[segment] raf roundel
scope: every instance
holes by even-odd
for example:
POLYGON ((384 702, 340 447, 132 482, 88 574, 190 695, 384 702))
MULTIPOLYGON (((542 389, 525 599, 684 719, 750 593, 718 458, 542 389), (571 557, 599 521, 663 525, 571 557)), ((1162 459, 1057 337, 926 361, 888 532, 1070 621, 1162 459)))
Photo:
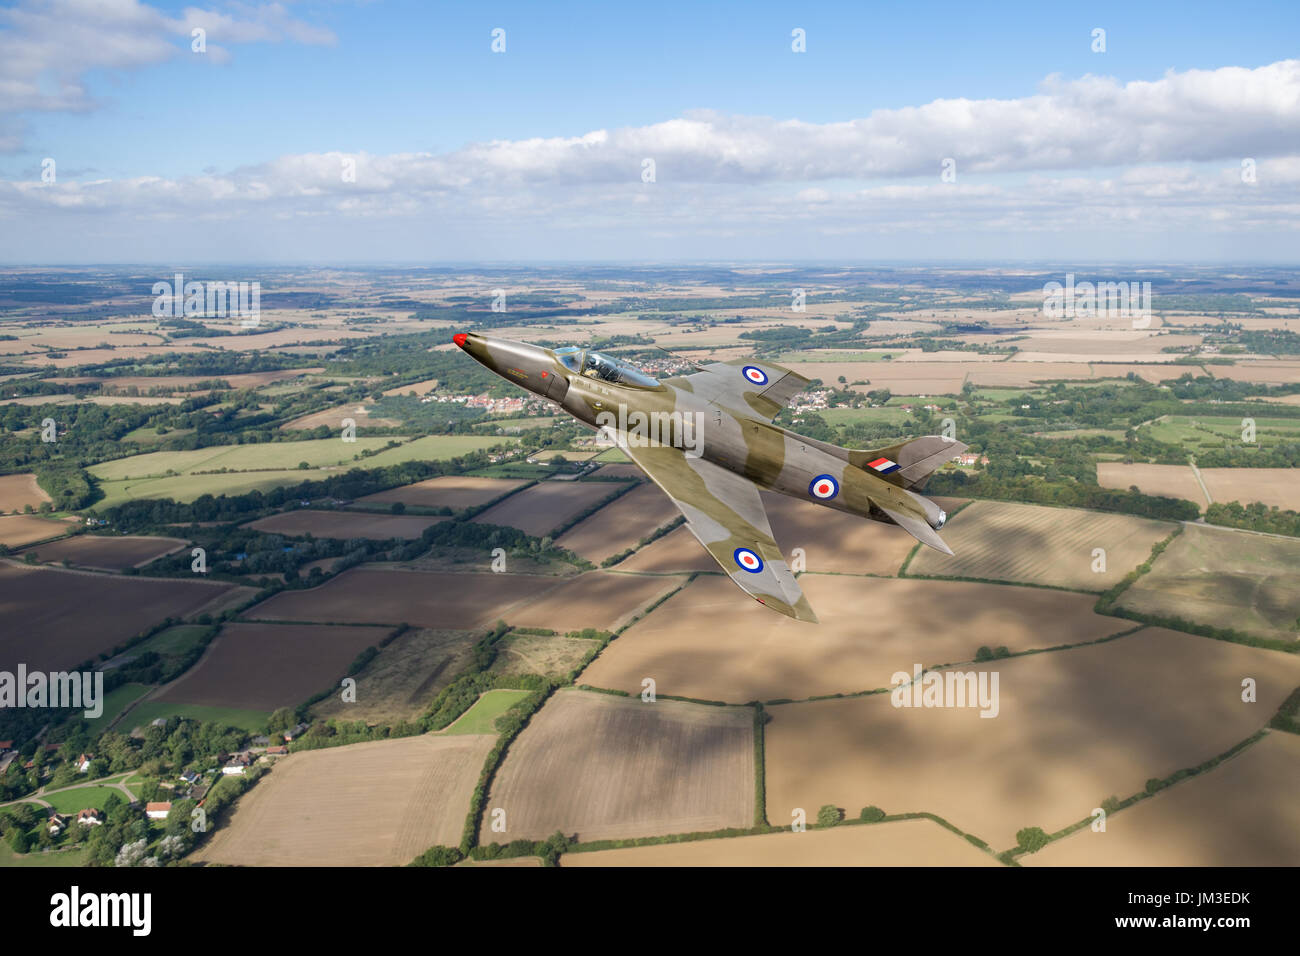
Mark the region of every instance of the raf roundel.
POLYGON ((809 486, 809 491, 812 497, 821 500, 830 500, 838 494, 839 488, 837 481, 830 475, 822 474, 813 479, 809 486))
POLYGON ((744 366, 743 373, 747 380, 753 384, 758 385, 766 385, 768 381, 768 376, 760 368, 753 366, 744 366))
POLYGON ((734 552, 733 557, 736 563, 742 570, 756 574, 761 572, 764 568, 764 564, 761 558, 752 550, 745 548, 737 548, 734 552))

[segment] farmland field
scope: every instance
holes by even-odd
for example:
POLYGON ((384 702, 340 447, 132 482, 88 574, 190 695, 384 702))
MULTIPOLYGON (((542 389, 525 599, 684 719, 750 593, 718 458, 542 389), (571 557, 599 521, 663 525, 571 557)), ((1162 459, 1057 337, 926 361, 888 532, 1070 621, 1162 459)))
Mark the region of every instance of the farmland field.
POLYGON ((622 625, 635 612, 683 583, 685 578, 666 578, 655 575, 635 575, 604 571, 590 571, 566 581, 554 590, 497 613, 499 617, 514 626, 549 629, 559 631, 593 628, 610 630, 622 625))
POLYGON ((137 704, 129 709, 114 729, 125 734, 137 729, 143 730, 154 720, 181 717, 203 722, 213 722, 223 726, 237 727, 251 733, 261 733, 265 731, 270 712, 228 707, 219 707, 170 701, 147 700, 137 704))
POLYGON ((1198 623, 1287 640, 1296 640, 1300 605, 1300 577, 1295 573, 1300 564, 1300 539, 1283 538, 1190 523, 1153 565, 1151 571, 1122 593, 1118 603, 1125 609, 1168 617, 1178 617, 1198 623))
POLYGON ((822 623, 812 626, 777 615, 742 594, 730 580, 717 575, 703 575, 614 640, 579 677, 579 683, 639 693, 643 677, 656 679, 658 693, 734 703, 859 692, 889 686, 891 675, 918 662, 929 665, 972 660, 980 645, 1004 645, 1017 651, 1099 639, 1132 628, 1132 623, 1092 613, 1093 597, 1066 592, 989 584, 808 574, 798 578, 822 623), (833 660, 835 667, 819 666, 833 660))
POLYGON ((72 527, 70 522, 49 519, 32 515, 0 515, 0 543, 10 548, 15 548, 67 534, 72 527))
POLYGON ((84 534, 44 544, 27 552, 37 554, 41 562, 58 563, 67 561, 74 566, 113 571, 142 566, 157 558, 175 551, 185 546, 187 542, 183 539, 145 536, 111 536, 84 534))
POLYGON ((344 703, 338 695, 331 695, 313 706, 312 712, 320 717, 365 721, 369 723, 389 724, 415 719, 424 711, 440 691, 452 681, 470 661, 472 643, 482 635, 467 631, 422 629, 413 628, 379 650, 379 654, 356 676, 356 701, 344 703))
POLYGON ((1104 488, 1126 489, 1135 485, 1145 494, 1179 498, 1194 502, 1203 509, 1208 504, 1201 486, 1189 465, 1171 465, 1136 463, 1128 464, 1118 462, 1097 462, 1097 483, 1104 488))
POLYGON ((180 702, 207 706, 266 711, 297 706, 315 693, 337 685, 356 656, 368 646, 377 645, 389 632, 387 628, 284 624, 227 623, 207 649, 201 660, 154 699, 163 702, 180 702))
POLYGON ((995 719, 982 719, 975 708, 898 708, 888 694, 769 707, 773 720, 766 726, 768 818, 785 821, 793 807, 818 807, 828 802, 853 812, 871 803, 891 812, 930 811, 1001 850, 1014 846, 1018 829, 1037 825, 1050 832, 1087 817, 1108 795, 1123 798, 1142 790, 1149 778, 1161 778, 1220 754, 1264 725, 1300 680, 1300 658, 1153 627, 1113 642, 973 666, 999 673, 999 711, 995 719), (1257 677, 1258 704, 1243 704, 1239 693, 1244 675, 1257 677))
POLYGON ((135 499, 168 498, 187 503, 203 495, 237 495, 255 491, 266 492, 279 487, 292 487, 306 481, 319 481, 335 473, 323 470, 300 470, 294 469, 190 475, 107 481, 100 483, 105 497, 95 503, 95 508, 102 511, 135 499))
POLYGON ((599 644, 597 640, 567 637, 561 634, 547 636, 515 633, 510 633, 496 644, 497 655, 490 669, 495 673, 520 674, 565 675, 578 666, 586 655, 599 644))
POLYGON ((643 548, 615 566, 620 571, 651 573, 669 573, 687 571, 716 571, 718 565, 687 527, 679 527, 643 548))
POLYGON ((478 573, 461 574, 387 569, 381 566, 363 566, 346 571, 317 588, 281 592, 244 613, 248 619, 370 624, 379 623, 396 625, 403 622, 422 627, 469 629, 480 628, 506 615, 518 603, 538 596, 561 583, 559 578, 537 575, 478 573))
POLYGON ((391 489, 357 499, 356 504, 389 504, 393 502, 401 502, 407 505, 433 508, 444 507, 457 511, 484 504, 520 487, 526 482, 520 480, 498 479, 467 476, 443 476, 391 489))
POLYGON ((356 513, 352 512, 297 509, 261 518, 245 526, 255 530, 294 537, 309 534, 316 538, 350 539, 363 538, 386 540, 394 538, 413 539, 420 537, 425 528, 444 519, 434 516, 416 516, 356 513))
POLYGON ((469 809, 470 796, 484 760, 497 739, 492 735, 423 735, 291 754, 277 763, 265 780, 240 799, 231 817, 192 858, 196 861, 232 865, 309 866, 398 866, 406 864, 433 845, 457 845, 469 809))
POLYGON ((908 574, 1000 580, 1104 591, 1149 557, 1152 546, 1167 536, 1177 527, 1170 523, 1124 515, 1076 509, 978 500, 957 514, 944 529, 944 540, 954 552, 952 557, 922 546, 908 567, 908 574), (1098 559, 1093 550, 1104 549, 1105 570, 1094 571, 1098 559))
POLYGON ((1266 866, 1293 867, 1300 863, 1300 804, 1294 797, 1300 790, 1300 736, 1272 731, 1267 736, 1205 774, 1190 778, 1108 818, 1105 833, 1094 833, 1089 827, 1050 844, 1045 850, 1018 858, 1022 864, 1057 866, 1266 866))
POLYGON ((35 509, 52 499, 37 485, 35 474, 0 475, 0 512, 21 512, 26 505, 35 509))
POLYGON ((349 463, 363 450, 378 450, 394 438, 358 437, 355 442, 345 442, 338 438, 319 439, 294 442, 271 442, 208 447, 189 451, 163 451, 146 453, 91 466, 88 470, 103 481, 114 481, 130 478, 159 477, 173 471, 183 475, 225 469, 229 471, 278 470, 295 469, 303 460, 311 467, 349 463))
POLYGON ((505 810, 506 832, 493 833, 486 813, 480 842, 507 842, 519 838, 544 839, 558 829, 584 840, 642 836, 752 825, 754 813, 753 711, 747 708, 723 708, 661 700, 655 703, 564 688, 552 696, 513 743, 495 778, 486 806, 505 810))
POLYGON ((1245 504, 1259 502, 1272 507, 1300 511, 1300 469, 1290 468, 1203 468, 1200 473, 1213 500, 1217 502, 1228 502, 1235 501, 1245 504))
POLYGON ((371 468, 383 467, 409 461, 423 461, 446 460, 497 445, 517 443, 517 439, 506 436, 490 437, 455 435, 437 435, 418 438, 397 448, 386 450, 365 459, 364 467, 371 468))
POLYGON ((545 481, 523 490, 476 516, 472 521, 514 527, 533 536, 544 536, 586 510, 611 497, 624 488, 621 484, 606 482, 573 482, 545 481))
POLYGON ((105 731, 128 706, 138 700, 151 689, 147 684, 126 683, 105 694, 102 706, 102 715, 97 718, 85 718, 92 735, 105 731))
POLYGON ((447 734, 496 734, 495 721, 510 708, 529 695, 530 691, 502 689, 486 691, 470 708, 448 727, 443 731, 447 734))
POLYGON ((641 538, 647 536, 679 515, 679 509, 657 486, 647 482, 621 496, 613 502, 586 519, 557 539, 556 545, 566 548, 595 563, 635 546, 641 538))
POLYGON ((0 602, 7 626, 0 640, 0 661, 25 661, 32 670, 68 667, 107 651, 168 616, 188 616, 233 589, 231 585, 216 582, 138 578, 31 567, 0 560, 0 602))
MULTIPOLYGON (((912 819, 873 825, 840 826, 827 830, 808 830, 802 833, 790 832, 563 854, 559 864, 563 867, 699 867, 823 866, 1000 866, 993 856, 971 845, 963 838, 926 819, 912 819)), ((814 819, 816 807, 810 809, 808 818, 814 819)))

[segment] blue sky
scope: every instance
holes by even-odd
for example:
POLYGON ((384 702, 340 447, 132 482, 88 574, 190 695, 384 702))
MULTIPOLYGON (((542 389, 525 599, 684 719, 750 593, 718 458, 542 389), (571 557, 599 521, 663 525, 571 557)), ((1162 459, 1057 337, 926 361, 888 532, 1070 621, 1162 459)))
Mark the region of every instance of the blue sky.
MULTIPOLYGON (((0 187, 39 180, 42 159, 55 157, 60 181, 36 199, 29 190, 0 191, 0 217, 36 214, 35 240, 0 242, 0 259, 38 251, 84 262, 106 254, 149 257, 163 248, 150 221, 201 218, 223 243, 272 236, 288 260, 301 257, 419 259, 461 250, 475 257, 613 257, 727 258, 729 245, 749 257, 808 258, 846 247, 849 254, 878 255, 888 248, 970 257, 981 251, 1019 257, 1042 242, 1027 241, 1016 196, 1041 176, 1114 182, 1148 165, 1172 170, 1171 183, 1215 180, 1249 156, 1271 172, 1237 230, 1197 243, 1177 214, 1130 252, 1140 258, 1166 247, 1174 257, 1215 258, 1236 249, 1251 257, 1295 242, 1281 212, 1296 202, 1295 147, 1285 134, 1290 75, 1248 78, 1234 95, 1258 96, 1261 85, 1275 104, 1201 156, 1187 149, 1197 97, 1238 81, 1223 73, 1162 94, 1154 115, 1139 94, 1097 136, 1136 137, 1147 124, 1189 127, 1170 140, 1136 145, 1130 156, 1036 144, 1017 157, 1027 126, 1011 123, 1003 158, 985 144, 970 152, 982 185, 1004 190, 1003 206, 961 207, 945 222, 945 198, 908 198, 933 226, 919 233, 908 207, 897 210, 901 240, 886 216, 846 242, 854 202, 878 203, 884 186, 931 185, 943 155, 955 155, 961 189, 974 188, 959 117, 929 158, 857 173, 857 162, 894 136, 909 141, 909 112, 946 99, 1029 105, 1051 75, 1067 86, 1093 74, 1123 85, 1197 71, 1258 70, 1296 57, 1300 4, 1000 4, 991 10, 968 4, 438 4, 409 2, 189 5, 103 0, 100 22, 87 23, 71 0, 0 4, 0 50, 42 51, 27 64, 0 68, 0 92, 9 80, 28 92, 0 104, 0 187), (597 131, 640 130, 626 149, 662 155, 658 191, 632 216, 607 189, 612 173, 585 165, 591 146, 564 147, 583 156, 514 181, 499 167, 491 182, 480 181, 474 146, 494 141, 559 143, 597 131), (863 148, 806 177, 796 169, 743 169, 752 138, 779 154, 781 127, 750 131, 748 119, 793 120, 826 132, 807 152, 806 166, 838 148, 834 125, 885 114, 863 148), (283 157, 312 157, 324 169, 337 154, 360 156, 363 171, 389 164, 381 187, 363 174, 364 202, 339 196, 269 210, 250 200, 248 177, 285 204, 283 157), (659 125, 699 115, 744 119, 739 138, 656 147, 659 125), (194 179, 231 178, 224 210, 195 213, 194 179), (781 203, 811 193, 828 215, 790 215, 781 203), (547 210, 551 221, 503 221, 499 212, 512 206, 547 210), (188 25, 209 23, 207 55, 189 52, 188 25), (797 26, 807 32, 807 53, 792 54, 790 33, 797 26), (506 53, 490 52, 492 28, 506 29, 506 53), (1096 27, 1106 29, 1106 52, 1090 50, 1096 27), (285 219, 312 221, 296 231, 285 219), (382 160, 411 154, 427 161, 382 160), (156 176, 167 188, 138 183, 156 176)), ((1052 230, 1052 253, 1094 256, 1126 246, 1115 210, 1052 230)), ((190 255, 214 255, 221 250, 187 238, 190 255)), ((1199 197, 1222 211, 1223 195, 1199 197)), ((1064 91, 1062 102, 1076 101, 1080 87, 1064 91)), ((644 187, 631 168, 628 190, 644 187)))

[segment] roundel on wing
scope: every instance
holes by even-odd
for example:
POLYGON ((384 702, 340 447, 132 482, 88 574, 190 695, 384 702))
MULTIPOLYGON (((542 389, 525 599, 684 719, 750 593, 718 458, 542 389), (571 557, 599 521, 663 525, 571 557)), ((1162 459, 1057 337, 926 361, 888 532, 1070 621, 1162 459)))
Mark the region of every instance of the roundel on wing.
POLYGON ((764 567, 764 563, 757 553, 750 549, 744 548, 737 548, 733 554, 734 561, 741 569, 750 573, 760 573, 764 567))
POLYGON ((839 486, 835 478, 827 474, 822 474, 813 479, 809 486, 810 495, 815 499, 824 500, 832 499, 838 494, 839 486))
POLYGON ((759 368, 755 366, 745 366, 743 369, 743 374, 750 383, 757 385, 765 385, 768 381, 768 376, 759 368))

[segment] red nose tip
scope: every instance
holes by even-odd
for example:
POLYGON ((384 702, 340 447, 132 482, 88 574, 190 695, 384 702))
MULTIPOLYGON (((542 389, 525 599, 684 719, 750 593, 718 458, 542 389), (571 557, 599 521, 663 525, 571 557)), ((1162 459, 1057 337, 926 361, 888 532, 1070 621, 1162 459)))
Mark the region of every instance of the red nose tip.
POLYGON ((467 335, 464 333, 458 333, 453 335, 452 340, 458 347, 464 348, 467 340, 467 335))

